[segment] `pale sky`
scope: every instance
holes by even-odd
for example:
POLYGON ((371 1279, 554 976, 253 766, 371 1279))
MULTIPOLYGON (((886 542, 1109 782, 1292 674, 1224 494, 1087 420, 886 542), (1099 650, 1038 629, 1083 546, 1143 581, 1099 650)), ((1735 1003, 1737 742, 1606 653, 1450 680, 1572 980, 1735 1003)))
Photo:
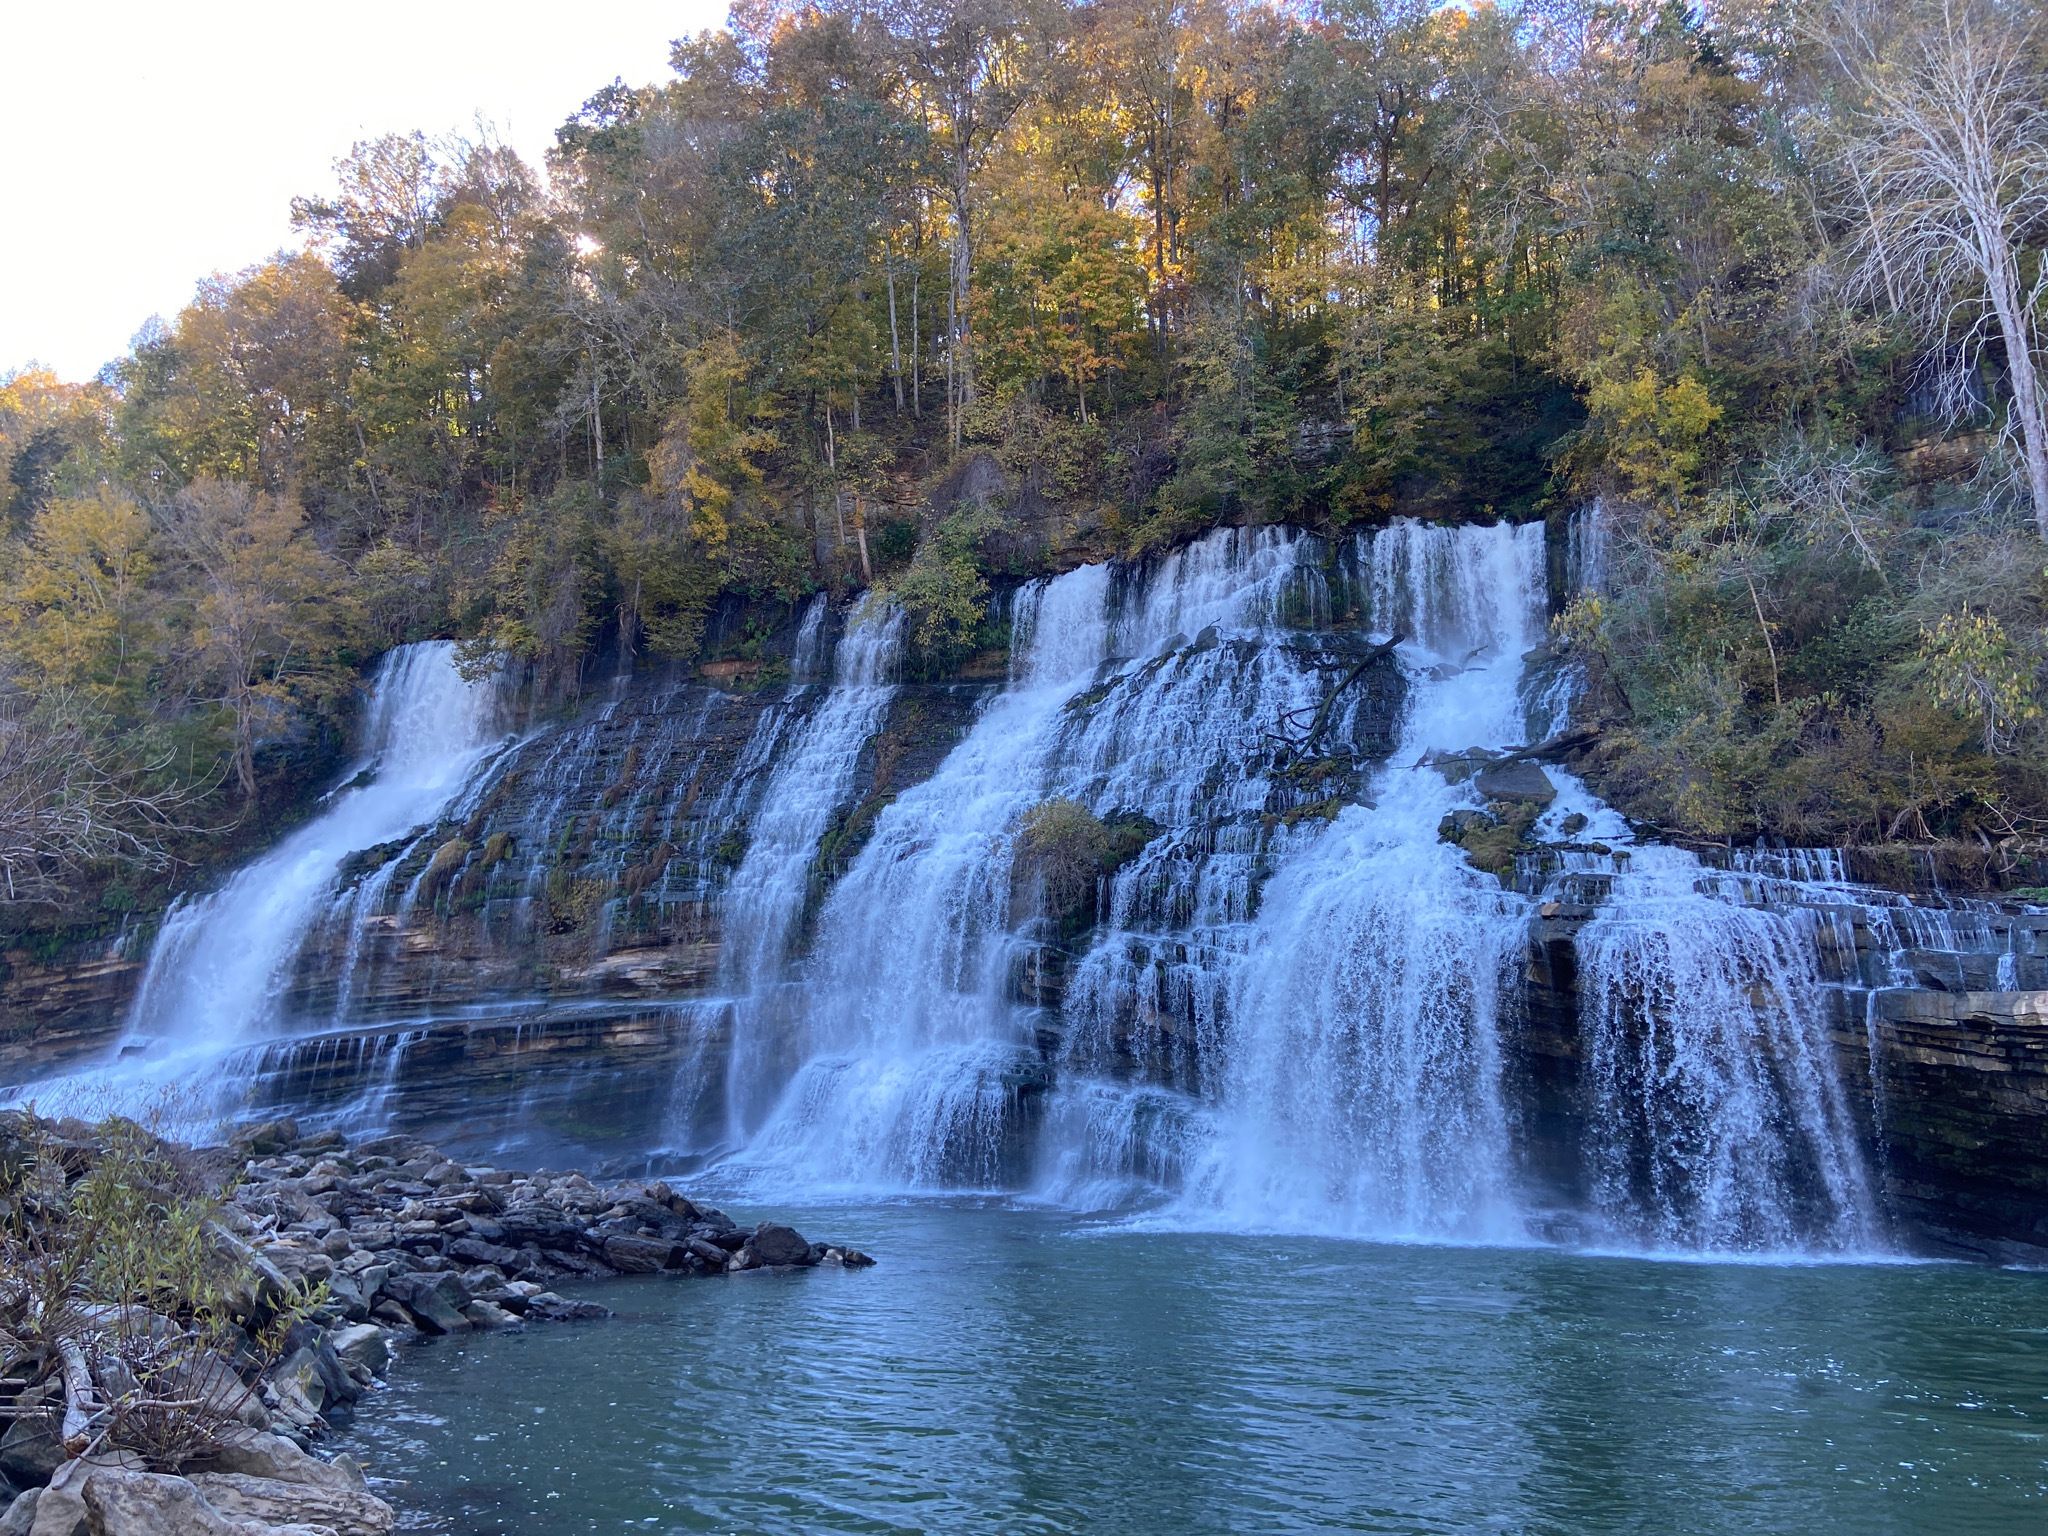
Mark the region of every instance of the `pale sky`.
POLYGON ((13 141, 0 163, 0 374, 34 361, 81 380, 121 353, 149 315, 174 316, 206 274, 243 268, 294 242, 288 201, 329 188, 332 162, 358 140, 388 132, 472 130, 479 113, 536 166, 557 125, 615 75, 637 85, 665 77, 669 40, 722 22, 726 0, 354 0, 0 0, 0 101, 13 141))

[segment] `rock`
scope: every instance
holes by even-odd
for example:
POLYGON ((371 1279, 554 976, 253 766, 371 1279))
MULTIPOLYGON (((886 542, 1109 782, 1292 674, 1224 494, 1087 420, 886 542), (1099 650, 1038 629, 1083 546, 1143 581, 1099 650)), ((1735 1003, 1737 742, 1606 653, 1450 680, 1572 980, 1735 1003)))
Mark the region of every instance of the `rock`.
POLYGON ((271 1525, 300 1524, 330 1527, 338 1536, 386 1536, 396 1528, 396 1513, 383 1501, 361 1490, 292 1483, 267 1478, 237 1474, 195 1473, 189 1481, 207 1503, 224 1515, 271 1525))
POLYGON ((472 1326, 481 1329, 495 1329, 519 1325, 520 1319, 515 1314, 488 1301, 479 1299, 471 1302, 464 1308, 464 1314, 472 1326))
POLYGON ((175 1525, 112 1527, 96 1526, 85 1498, 93 1480, 145 1472, 140 1458, 131 1452, 108 1452, 96 1455, 92 1461, 72 1460, 60 1465, 34 1505, 28 1536, 207 1536, 208 1528, 203 1525, 175 1525))
POLYGON ((255 1126, 244 1131, 238 1139, 238 1144, 250 1156, 261 1158, 274 1156, 295 1146, 299 1140, 299 1128, 293 1119, 283 1118, 255 1126))
POLYGON ((267 1319, 282 1303, 288 1292, 288 1284, 276 1265, 218 1222, 207 1222, 206 1233, 229 1261, 229 1271, 236 1279, 223 1297, 229 1310, 237 1317, 259 1322, 267 1319))
POLYGON ((392 1277, 385 1285, 385 1294, 402 1306, 424 1333, 443 1334, 462 1331, 471 1325, 462 1310, 470 1300, 457 1277, 447 1271, 392 1277))
POLYGON ((613 1315, 610 1309, 596 1303, 579 1300, 572 1301, 553 1292, 543 1292, 528 1299, 526 1317, 547 1321, 572 1321, 605 1319, 613 1315))
POLYGON ((18 1495, 0 1516, 0 1536, 29 1536, 34 1523, 36 1507, 41 1495, 42 1489, 32 1489, 18 1495))
POLYGON ((1573 813, 1563 817, 1559 824, 1559 830, 1565 838, 1575 838, 1589 825, 1589 819, 1584 813, 1573 813))
POLYGON ((219 1356, 198 1352, 180 1360, 166 1372, 165 1382, 179 1397, 201 1400, 210 1412, 222 1418, 233 1419, 256 1429, 269 1429, 269 1416, 256 1392, 219 1356))
MULTIPOLYGON (((90 1536, 276 1536, 281 1528, 270 1522, 257 1523, 222 1512, 187 1478, 137 1471, 97 1470, 85 1483, 82 1502, 88 1515, 90 1536)), ((295 1524, 282 1528, 304 1532, 324 1528, 295 1524)))
POLYGON ((664 1240, 629 1236, 612 1236, 605 1241, 602 1251, 605 1261, 623 1273, 652 1273, 663 1269, 680 1267, 685 1249, 675 1243, 664 1240))
POLYGON ((692 1235, 686 1242, 687 1251, 713 1271, 725 1268, 728 1257, 727 1250, 704 1238, 692 1235))
POLYGON ((813 1262, 810 1243, 791 1227, 763 1221, 747 1240, 746 1247, 750 1252, 754 1264, 762 1266, 791 1265, 805 1265, 813 1262))
POLYGON ((338 1358, 347 1365, 361 1365, 380 1376, 391 1362, 390 1334, 382 1328, 371 1324, 357 1324, 337 1331, 333 1338, 333 1345, 338 1358))
POLYGON ((368 1298, 354 1277, 337 1274, 327 1281, 329 1298, 342 1317, 357 1324, 368 1317, 369 1310, 368 1298))
POLYGON ((1474 779, 1475 789, 1488 800, 1546 806, 1556 798, 1557 791, 1542 768, 1534 763, 1522 761, 1493 761, 1481 765, 1474 779))
POLYGON ((282 1436, 237 1427, 228 1431, 211 1454, 194 1463, 191 1470, 261 1477, 285 1483, 358 1491, 366 1487, 359 1468, 349 1457, 330 1463, 317 1458, 282 1436))
POLYGON ((60 1415, 54 1410, 46 1414, 27 1416, 13 1420, 0 1437, 0 1476, 21 1488, 39 1487, 49 1481, 52 1475, 68 1458, 60 1442, 60 1415))
POLYGON ((448 1244, 447 1257, 459 1263, 478 1266, 491 1266, 512 1274, 525 1266, 525 1260, 520 1251, 471 1236, 457 1239, 448 1244))

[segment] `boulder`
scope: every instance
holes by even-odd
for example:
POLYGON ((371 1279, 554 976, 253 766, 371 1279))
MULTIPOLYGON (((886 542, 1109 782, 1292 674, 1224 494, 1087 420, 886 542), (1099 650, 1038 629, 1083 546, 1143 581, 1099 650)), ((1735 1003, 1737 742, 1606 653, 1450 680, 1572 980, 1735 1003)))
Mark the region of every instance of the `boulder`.
POLYGON ((750 1252, 754 1266, 806 1265, 813 1262, 811 1243, 791 1227, 763 1221, 747 1240, 746 1247, 750 1252))
POLYGON ((275 1527, 267 1522, 259 1527, 217 1509, 189 1479, 140 1471, 96 1469, 83 1485, 82 1498, 91 1536, 259 1536, 272 1536, 275 1527))
POLYGON ((622 1235, 608 1238, 603 1245, 603 1256, 606 1262, 623 1273, 651 1273, 667 1268, 680 1267, 684 1250, 680 1245, 666 1240, 622 1235))
POLYGON ((463 1311, 470 1298, 455 1275, 449 1272, 429 1272, 393 1277, 384 1287, 385 1296, 400 1304, 426 1334, 443 1334, 461 1331, 471 1326, 463 1311))
POLYGON ((269 1478, 227 1473, 197 1473, 189 1481, 207 1503, 224 1515, 269 1526, 295 1524, 329 1527, 339 1536, 386 1536, 395 1529, 396 1516, 390 1505, 359 1489, 289 1483, 269 1478))
POLYGON ((285 1483, 359 1491, 365 1486, 361 1471, 350 1458, 331 1463, 315 1457, 284 1437, 237 1427, 226 1432, 213 1452, 194 1464, 191 1470, 259 1477, 285 1483))
POLYGON ((28 1527, 29 1536, 160 1536, 208 1536, 204 1525, 167 1525, 101 1529, 94 1521, 85 1496, 93 1480, 140 1474, 146 1471, 140 1457, 131 1452, 119 1451, 99 1453, 90 1461, 71 1459, 58 1468, 32 1507, 33 1517, 28 1527))
POLYGON ((552 1292, 543 1292, 528 1299, 526 1317, 543 1321, 572 1321, 605 1319, 613 1315, 610 1309, 599 1304, 580 1300, 570 1300, 552 1292))
POLYGON ((38 1487, 48 1482, 54 1471, 68 1459, 60 1441, 60 1415, 53 1410, 45 1414, 26 1416, 12 1420, 0 1436, 0 1476, 21 1488, 38 1487))
POLYGON ((42 1489, 32 1489, 17 1495, 0 1516, 0 1536, 29 1536, 34 1523, 37 1504, 41 1496, 42 1489))
POLYGON ((452 1260, 467 1265, 495 1267, 508 1273, 515 1273, 525 1266, 525 1259, 519 1250, 490 1242, 475 1236, 466 1236, 448 1243, 447 1256, 452 1260))
POLYGON ((237 1140, 247 1156, 260 1158, 274 1156, 288 1150, 297 1144, 300 1138, 297 1123, 288 1117, 250 1127, 237 1140))
POLYGON ((338 1358, 346 1365, 362 1365, 375 1374, 382 1374, 391 1361, 390 1333, 374 1324, 357 1324, 337 1331, 332 1341, 338 1358))
POLYGON ((1557 791, 1542 768, 1534 763, 1523 761, 1492 761, 1480 767, 1474 779, 1475 789, 1488 800, 1548 806, 1556 797, 1557 791))
POLYGON ((727 1250, 702 1237, 692 1235, 686 1242, 687 1251, 712 1271, 724 1270, 729 1256, 727 1250))

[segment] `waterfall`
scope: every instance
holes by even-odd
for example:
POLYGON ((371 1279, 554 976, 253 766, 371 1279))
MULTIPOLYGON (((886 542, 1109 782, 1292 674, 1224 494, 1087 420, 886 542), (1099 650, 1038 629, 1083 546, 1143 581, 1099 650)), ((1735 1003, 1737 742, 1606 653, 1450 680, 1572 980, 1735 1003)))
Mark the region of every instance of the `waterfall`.
MULTIPOLYGON (((764 691, 684 683, 619 697, 502 752, 494 687, 464 683, 445 644, 395 650, 374 677, 358 764, 303 827, 163 924, 130 1017, 123 1080, 219 1084, 283 1104, 310 1079, 358 1121, 402 1118, 410 1080, 435 1071, 445 1025, 515 1004, 539 1017, 630 994, 660 1015, 675 1067, 663 1144, 775 1191, 997 1189, 1180 1224, 1451 1241, 1518 1241, 1559 1232, 1648 1249, 1866 1251, 1884 1243, 1883 1207, 1862 1147, 1871 1117, 1844 1086, 1836 1030, 1862 1005, 1876 1063, 1879 990, 2028 984, 2048 974, 2038 938, 1990 902, 1927 909, 1850 882, 1840 858, 1808 850, 1737 850, 1720 866, 1649 844, 1570 774, 1500 760, 1564 725, 1578 695, 1567 656, 1547 641, 1544 530, 1405 522, 1337 539, 1281 528, 1221 530, 1147 563, 1087 565, 1014 592, 1007 681, 907 695, 896 679, 905 616, 870 599, 841 628, 823 596, 797 618, 792 685, 764 691), (1546 1015, 1540 1132, 1523 1113, 1534 1070, 1516 1032, 1538 914, 1546 946, 1576 943, 1578 1020, 1546 1015), (973 721, 927 776, 874 774, 938 700, 951 733, 970 699, 973 721), (425 873, 453 825, 487 828, 458 903, 425 873), (1047 875, 1035 837, 1049 811, 1084 839, 1080 893, 1047 875), (1484 837, 1520 851, 1503 874, 1484 837)), ((1575 529, 1567 563, 1581 584, 1599 579, 1601 531, 1575 529)))
MULTIPOLYGON (((744 857, 721 894, 724 941, 720 978, 735 999, 732 1044, 725 1078, 728 1133, 736 1143, 753 1131, 791 1069, 786 1037, 795 1022, 778 1006, 790 942, 807 897, 820 838, 851 792, 856 764, 892 699, 906 616, 900 608, 868 600, 858 605, 834 655, 834 686, 793 734, 763 791, 744 857)), ((814 648, 819 607, 814 603, 799 637, 800 652, 808 633, 814 648)))
MULTIPOLYGON (((406 836, 434 820, 468 787, 504 736, 496 685, 465 679, 456 668, 453 644, 434 642, 397 647, 379 663, 365 713, 361 756, 314 817, 209 894, 181 903, 167 916, 153 948, 129 1018, 126 1050, 145 1045, 153 1058, 210 1057, 294 1025, 286 997, 300 947, 330 911, 337 875, 346 858, 406 836)), ((367 910, 363 892, 344 896, 354 925, 367 910)), ((371 878, 378 900, 389 879, 388 865, 371 878)))
POLYGON ((995 1186, 1012 1180, 1023 1152, 1017 1098, 1043 1084, 1035 1010, 1015 1000, 1014 974, 1034 948, 1012 884, 1017 826, 1025 811, 1054 796, 1166 822, 1184 821, 1198 796, 1248 811, 1266 798, 1245 746, 1271 724, 1276 709, 1309 702, 1307 670, 1257 645, 1247 666, 1232 642, 1271 630, 1290 603, 1314 611, 1321 579, 1306 557, 1323 546, 1288 530, 1223 530, 1136 574, 1091 565, 1027 587, 1014 600, 1011 679, 933 776, 884 810, 871 839, 826 901, 806 985, 810 1000, 808 1055, 745 1161, 793 1185, 995 1186))
POLYGON ((1646 845, 1630 851, 1612 878, 1610 896, 1579 936, 1580 990, 1589 1105, 1588 1145, 1594 1214, 1624 1238, 1678 1249, 1776 1251, 1808 1246, 1861 1252, 1881 1245, 1874 1195, 1833 1053, 1813 936, 1786 912, 1733 901, 1690 852, 1646 845))
POLYGON ((1438 836, 1446 815, 1483 804, 1464 774, 1427 765, 1433 755, 1512 746, 1519 738, 1521 655, 1543 635, 1543 547, 1540 527, 1442 528, 1402 522, 1375 535, 1368 546, 1373 627, 1398 637, 1411 691, 1397 752, 1370 787, 1369 804, 1346 807, 1319 839, 1281 866, 1266 889, 1246 956, 1228 998, 1229 1027, 1221 1034, 1221 1130, 1196 1170, 1183 1208, 1203 1220, 1396 1236, 1519 1237, 1501 1062, 1501 1012, 1526 925, 1527 906, 1438 836))

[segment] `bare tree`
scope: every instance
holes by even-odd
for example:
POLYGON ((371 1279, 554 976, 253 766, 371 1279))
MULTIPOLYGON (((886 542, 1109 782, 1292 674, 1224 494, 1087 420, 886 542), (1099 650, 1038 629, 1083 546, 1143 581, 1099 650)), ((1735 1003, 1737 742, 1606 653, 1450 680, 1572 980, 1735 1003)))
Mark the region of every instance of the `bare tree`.
POLYGON ((1944 403, 1954 418, 1970 412, 1977 398, 1975 380, 1987 346, 1995 339, 2001 347, 2011 396, 2005 434, 2021 459, 2038 529, 2048 539, 2048 404, 2042 388, 2048 341, 2042 309, 2048 285, 2048 35, 2039 0, 1840 0, 1817 18, 1817 36, 1839 66, 1851 97, 1843 147, 1850 185, 1846 209, 1859 226, 1858 272, 1863 288, 1919 319, 1934 342, 1944 403))
POLYGON ((177 833, 193 831, 187 820, 202 791, 190 786, 153 787, 150 781, 167 763, 131 765, 117 759, 95 717, 73 697, 60 694, 43 698, 32 706, 20 696, 0 701, 0 905, 62 903, 88 868, 112 863, 154 871, 170 864, 167 842, 177 833))

